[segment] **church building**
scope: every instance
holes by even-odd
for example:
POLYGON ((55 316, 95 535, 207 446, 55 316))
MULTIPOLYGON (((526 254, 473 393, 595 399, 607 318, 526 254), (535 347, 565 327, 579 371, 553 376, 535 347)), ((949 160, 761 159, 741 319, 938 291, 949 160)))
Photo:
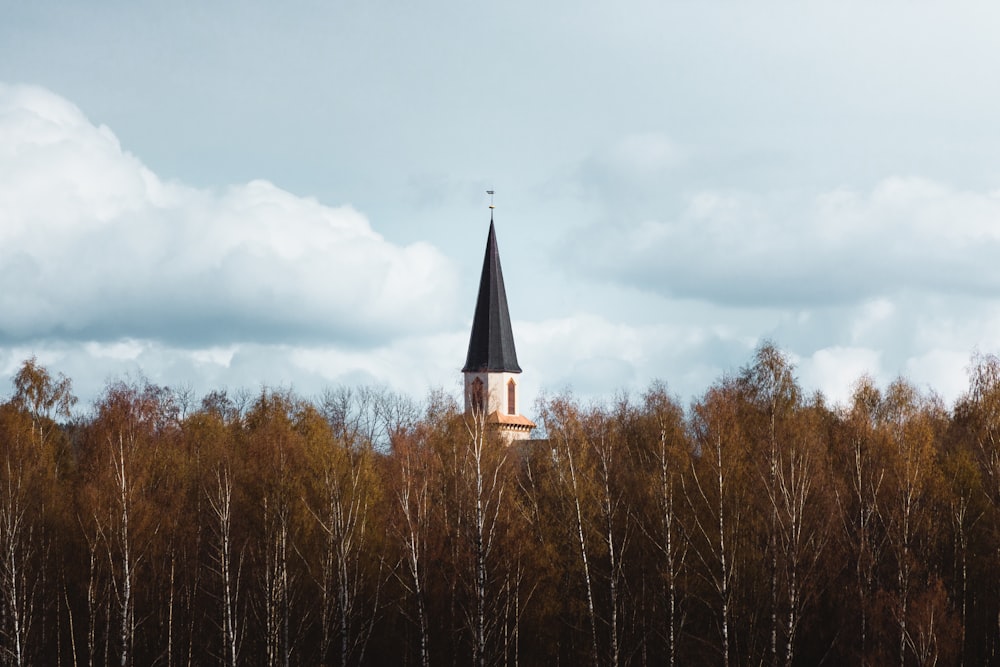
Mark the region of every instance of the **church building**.
POLYGON ((499 430, 506 440, 527 439, 536 425, 520 413, 520 398, 519 377, 522 369, 518 365, 504 285, 494 225, 491 212, 491 219, 466 362, 463 368, 465 412, 483 414, 487 424, 499 430))

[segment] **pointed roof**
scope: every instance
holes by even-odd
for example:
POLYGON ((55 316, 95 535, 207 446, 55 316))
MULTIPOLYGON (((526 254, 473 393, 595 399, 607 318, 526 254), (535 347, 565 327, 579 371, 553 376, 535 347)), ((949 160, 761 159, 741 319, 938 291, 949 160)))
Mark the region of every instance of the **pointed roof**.
POLYGON ((522 372, 517 361, 494 226, 491 220, 467 357, 463 372, 522 372))

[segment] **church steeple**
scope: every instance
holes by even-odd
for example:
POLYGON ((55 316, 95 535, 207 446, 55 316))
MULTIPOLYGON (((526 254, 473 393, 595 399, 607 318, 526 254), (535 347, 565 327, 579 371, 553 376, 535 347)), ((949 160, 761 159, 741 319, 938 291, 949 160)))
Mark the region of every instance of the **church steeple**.
POLYGON ((522 369, 518 365, 496 238, 495 228, 491 215, 491 220, 485 253, 468 352, 463 372, 501 372, 520 373, 522 369))
POLYGON ((528 438, 535 424, 519 412, 520 399, 519 376, 521 372, 517 359, 492 214, 491 204, 491 219, 466 362, 463 368, 466 412, 482 415, 490 426, 497 429, 508 442, 528 438))

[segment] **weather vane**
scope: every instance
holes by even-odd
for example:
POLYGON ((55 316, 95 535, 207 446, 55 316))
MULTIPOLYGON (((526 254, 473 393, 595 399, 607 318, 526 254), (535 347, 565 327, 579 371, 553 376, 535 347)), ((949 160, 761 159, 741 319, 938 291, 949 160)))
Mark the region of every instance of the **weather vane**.
POLYGON ((491 214, 491 223, 493 219, 493 210, 495 207, 493 202, 494 198, 495 190, 487 190, 486 192, 490 197, 490 203, 489 207, 491 214))

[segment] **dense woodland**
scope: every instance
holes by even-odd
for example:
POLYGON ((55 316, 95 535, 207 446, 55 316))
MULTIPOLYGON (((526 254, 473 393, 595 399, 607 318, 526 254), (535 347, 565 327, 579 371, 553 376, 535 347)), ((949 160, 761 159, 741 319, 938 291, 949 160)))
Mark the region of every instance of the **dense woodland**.
POLYGON ((953 408, 902 379, 882 388, 861 377, 848 406, 831 407, 818 395, 805 395, 785 354, 764 344, 741 372, 721 379, 688 407, 657 383, 642 395, 586 406, 568 395, 542 399, 535 411, 548 439, 507 446, 475 416, 462 415, 451 397, 435 393, 423 407, 383 389, 335 389, 312 401, 279 389, 197 398, 140 380, 111 382, 91 410, 75 410, 70 381, 28 360, 15 377, 11 398, 0 407, 0 622, 3 662, 18 665, 540 665, 863 665, 997 664, 1000 648, 1000 357, 973 357, 968 391, 953 408))

